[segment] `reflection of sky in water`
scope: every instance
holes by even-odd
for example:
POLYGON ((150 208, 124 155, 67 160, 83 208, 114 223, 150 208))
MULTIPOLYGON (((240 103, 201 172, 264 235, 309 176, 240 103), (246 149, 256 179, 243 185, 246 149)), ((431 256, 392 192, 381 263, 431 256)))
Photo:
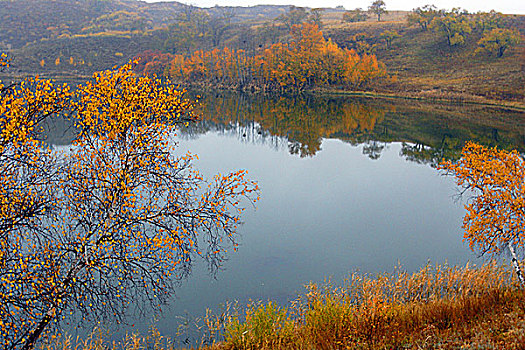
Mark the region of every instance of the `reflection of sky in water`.
POLYGON ((223 270, 213 279, 203 264, 197 264, 192 275, 179 289, 169 309, 156 324, 165 335, 174 335, 178 321, 177 316, 203 316, 207 307, 217 310, 219 305, 227 300, 272 299, 285 302, 303 290, 303 285, 310 281, 320 282, 331 277, 333 281, 340 281, 348 274, 356 270, 373 273, 392 270, 399 263, 409 271, 417 270, 429 261, 436 263, 463 264, 474 256, 462 241, 461 223, 463 212, 461 204, 454 202, 455 187, 451 178, 441 176, 431 167, 410 162, 399 156, 401 143, 387 144, 379 159, 373 160, 363 154, 363 146, 352 146, 337 140, 323 140, 321 151, 311 158, 301 158, 289 154, 285 148, 276 150, 263 144, 243 143, 237 136, 208 133, 199 137, 180 140, 180 153, 188 150, 200 156, 195 166, 208 176, 238 169, 248 169, 250 178, 259 181, 262 197, 256 209, 248 208, 244 216, 244 224, 240 229, 240 246, 238 252, 231 252, 223 270))

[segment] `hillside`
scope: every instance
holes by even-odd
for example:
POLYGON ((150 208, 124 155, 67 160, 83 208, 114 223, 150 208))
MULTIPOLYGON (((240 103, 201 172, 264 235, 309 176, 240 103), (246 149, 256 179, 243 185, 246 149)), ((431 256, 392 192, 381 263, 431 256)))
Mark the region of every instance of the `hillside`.
MULTIPOLYGON (((342 24, 327 29, 324 34, 340 45, 351 48, 356 48, 355 36, 366 32, 366 37, 363 41, 373 47, 378 58, 385 63, 390 72, 395 75, 397 81, 377 88, 379 91, 396 93, 403 92, 413 95, 462 99, 462 95, 475 95, 491 99, 525 101, 525 42, 511 50, 501 58, 475 52, 482 33, 471 32, 465 44, 451 47, 446 43, 444 38, 431 31, 423 31, 419 27, 407 25, 406 12, 403 20, 386 20, 381 22, 365 22, 342 24), (401 36, 393 39, 389 48, 381 37, 386 31, 396 31, 401 36)), ((518 28, 523 35, 525 31, 525 16, 509 16, 509 27, 518 28)))
MULTIPOLYGON (((80 34, 85 34, 86 29, 98 20, 118 12, 127 14, 134 17, 143 19, 144 23, 142 30, 156 28, 168 25, 178 16, 194 11, 198 8, 191 5, 186 5, 176 1, 149 3, 138 0, 0 0, 0 48, 2 50, 18 49, 28 44, 45 39, 50 39, 80 34)), ((220 16, 224 10, 230 11, 233 16, 233 21, 237 22, 272 19, 286 12, 289 6, 267 5, 260 5, 251 7, 215 7, 203 10, 211 17, 220 16)), ((102 31, 107 31, 111 28, 102 28, 102 31)), ((124 28, 130 30, 133 28, 124 28)))
POLYGON ((18 49, 31 42, 43 39, 78 33, 91 21, 103 15, 119 11, 133 11, 138 9, 138 1, 127 1, 111 0, 107 1, 93 0, 0 0, 0 15, 2 19, 0 23, 0 49, 18 49))
POLYGON ((487 19, 478 14, 456 14, 476 23, 460 44, 448 45, 446 38, 435 30, 424 30, 416 24, 409 24, 407 19, 411 12, 391 11, 384 15, 381 22, 365 12, 365 20, 358 22, 344 21, 345 9, 325 9, 316 13, 313 9, 271 5, 247 7, 224 7, 200 8, 175 2, 148 3, 135 0, 0 0, 0 50, 8 51, 12 59, 12 73, 19 75, 40 75, 52 77, 64 77, 87 76, 96 71, 122 64, 148 50, 161 53, 190 55, 195 50, 209 50, 226 47, 243 50, 249 55, 276 42, 290 41, 289 29, 292 24, 315 20, 322 25, 323 34, 341 47, 355 50, 359 53, 375 54, 386 65, 390 78, 365 87, 375 92, 416 97, 480 100, 505 100, 525 104, 525 40, 509 48, 502 57, 478 52, 478 42, 486 32, 480 25, 486 26, 485 21, 493 21, 495 26, 518 31, 525 36, 525 15, 487 14, 487 19))

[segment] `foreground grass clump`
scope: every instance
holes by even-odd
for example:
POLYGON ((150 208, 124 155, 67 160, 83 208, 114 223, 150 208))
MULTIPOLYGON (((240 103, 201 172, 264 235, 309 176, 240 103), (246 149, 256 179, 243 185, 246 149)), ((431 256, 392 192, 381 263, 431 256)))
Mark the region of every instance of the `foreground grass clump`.
MULTIPOLYGON (((328 283, 322 286, 312 284, 307 287, 307 292, 291 303, 289 307, 280 307, 273 303, 251 302, 246 309, 236 309, 217 316, 208 315, 204 322, 207 327, 206 337, 201 344, 214 344, 205 349, 417 349, 444 348, 525 349, 525 293, 518 284, 510 268, 499 265, 493 261, 478 267, 468 265, 464 267, 428 266, 410 275, 398 268, 394 273, 372 277, 364 274, 354 274, 340 287, 328 283), (219 342, 214 342, 219 332, 223 340, 219 342)), ((153 330, 151 334, 143 337, 135 335, 128 337, 121 342, 110 345, 95 339, 79 343, 74 350, 115 349, 137 350, 142 349, 173 349, 173 343, 153 330)), ((58 341, 44 350, 71 349, 71 343, 58 341)))
POLYGON ((491 262, 477 268, 468 266, 462 268, 443 266, 428 266, 413 274, 398 270, 391 274, 384 274, 374 277, 354 273, 342 287, 309 285, 307 293, 295 301, 289 309, 275 307, 272 303, 253 305, 246 310, 244 322, 240 322, 238 317, 231 318, 226 325, 225 341, 217 347, 227 349, 283 349, 312 348, 321 349, 344 348, 403 348, 454 347, 464 345, 496 347, 505 344, 505 348, 523 348, 525 344, 524 318, 525 304, 525 295, 514 280, 511 270, 491 262), (514 328, 509 323, 514 317, 516 334, 508 337, 504 334, 514 328), (501 325, 501 330, 494 326, 496 321, 501 325))

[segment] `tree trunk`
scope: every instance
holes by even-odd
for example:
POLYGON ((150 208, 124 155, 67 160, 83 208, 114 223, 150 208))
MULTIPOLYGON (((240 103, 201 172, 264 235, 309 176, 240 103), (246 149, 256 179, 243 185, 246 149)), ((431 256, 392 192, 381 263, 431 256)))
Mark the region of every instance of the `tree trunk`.
POLYGON ((505 49, 505 47, 504 46, 500 46, 498 49, 497 57, 499 58, 503 56, 505 49))
POLYGON ((525 285, 525 282, 521 268, 518 260, 513 246, 509 242, 509 248, 510 254, 511 252, 513 266, 517 275, 518 279, 522 285, 525 285))
POLYGON ((27 339, 22 348, 22 350, 32 350, 36 341, 40 336, 48 324, 52 321, 55 316, 56 309, 53 306, 52 308, 48 310, 44 317, 38 324, 34 330, 30 333, 27 339))

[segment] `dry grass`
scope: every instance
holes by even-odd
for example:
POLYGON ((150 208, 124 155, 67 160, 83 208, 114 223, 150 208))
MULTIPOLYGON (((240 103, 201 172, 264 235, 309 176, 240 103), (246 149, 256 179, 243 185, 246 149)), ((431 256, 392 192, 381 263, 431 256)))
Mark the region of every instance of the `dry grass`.
MULTIPOLYGON (((427 266, 411 275, 398 268, 394 273, 375 276, 354 274, 340 287, 328 283, 320 287, 314 284, 307 286, 307 292, 291 303, 290 307, 281 307, 273 303, 252 302, 244 309, 230 309, 218 316, 208 315, 204 321, 207 331, 202 344, 211 344, 204 349, 444 349, 470 348, 475 349, 525 349, 525 293, 518 285, 510 269, 492 262, 479 267, 427 266)), ((147 336, 130 335, 120 342, 107 343, 100 332, 76 345, 67 337, 43 346, 43 350, 144 350, 171 350, 175 345, 153 328, 147 336)))
MULTIPOLYGON (((444 96, 461 94, 468 99, 482 98, 487 100, 512 101, 525 104, 525 67, 524 63, 525 49, 523 45, 509 49, 502 58, 475 53, 481 33, 473 32, 463 46, 451 47, 446 44, 444 37, 430 31, 425 32, 418 28, 408 26, 401 13, 396 16, 392 13, 391 18, 387 17, 381 22, 371 21, 352 23, 332 23, 324 28, 323 32, 342 47, 352 47, 351 39, 353 35, 364 32, 370 36, 369 41, 377 44, 376 53, 378 59, 385 63, 389 72, 398 79, 371 88, 380 92, 414 95, 427 91, 433 91, 444 96), (382 32, 395 29, 402 37, 394 39, 389 49, 379 38, 382 32)), ((514 16, 512 20, 516 29, 525 27, 525 16, 514 16)))
POLYGON ((509 271, 492 263, 477 268, 466 267, 428 266, 411 275, 399 270, 392 274, 384 274, 376 277, 354 274, 343 287, 309 285, 307 294, 295 301, 289 309, 279 308, 269 304, 248 307, 245 322, 240 322, 234 317, 226 326, 225 341, 216 347, 223 349, 367 349, 430 348, 466 345, 475 342, 490 347, 496 347, 504 341, 505 345, 514 344, 516 348, 525 347, 522 328, 524 294, 517 287, 509 271), (511 312, 517 313, 513 320, 515 327, 508 327, 520 337, 496 330, 469 332, 471 328, 479 327, 478 323, 506 317, 511 312))

